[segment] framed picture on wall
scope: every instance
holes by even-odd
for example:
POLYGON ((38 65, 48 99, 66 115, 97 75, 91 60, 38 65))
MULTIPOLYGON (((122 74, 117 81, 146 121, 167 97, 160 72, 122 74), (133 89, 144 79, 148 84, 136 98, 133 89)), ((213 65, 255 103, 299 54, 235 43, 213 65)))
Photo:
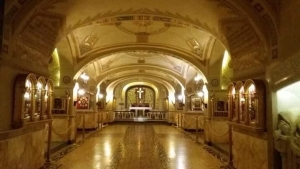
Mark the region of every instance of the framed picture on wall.
POLYGON ((89 97, 85 96, 79 96, 78 98, 77 105, 77 109, 89 109, 89 97))
POLYGON ((63 109, 64 107, 63 99, 59 98, 54 98, 53 107, 53 109, 63 109))
POLYGON ((183 110, 184 105, 181 101, 180 103, 179 101, 177 109, 179 110, 183 110))
POLYGON ((215 104, 215 111, 227 111, 227 102, 223 101, 216 101, 215 104))
POLYGON ((203 103, 202 98, 195 96, 191 96, 191 100, 190 98, 191 101, 189 109, 193 111, 202 111, 203 109, 203 103))

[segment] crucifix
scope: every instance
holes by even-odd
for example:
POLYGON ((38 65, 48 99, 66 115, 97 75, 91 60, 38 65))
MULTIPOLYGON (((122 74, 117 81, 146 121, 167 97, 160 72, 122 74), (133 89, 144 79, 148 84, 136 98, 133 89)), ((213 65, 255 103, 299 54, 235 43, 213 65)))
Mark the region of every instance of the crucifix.
POLYGON ((141 104, 142 96, 143 92, 144 94, 144 89, 143 91, 141 87, 137 90, 136 91, 138 95, 138 99, 141 104))

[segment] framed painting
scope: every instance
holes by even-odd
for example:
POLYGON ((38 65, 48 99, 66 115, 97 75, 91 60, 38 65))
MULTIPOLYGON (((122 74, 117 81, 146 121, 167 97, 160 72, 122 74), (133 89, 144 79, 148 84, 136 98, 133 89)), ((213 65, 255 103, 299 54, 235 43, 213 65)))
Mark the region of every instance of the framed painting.
POLYGON ((76 105, 77 109, 89 109, 89 97, 85 96, 80 96, 79 98, 78 96, 77 107, 76 105))
POLYGON ((227 111, 227 102, 223 101, 216 101, 215 104, 215 111, 227 111))
POLYGON ((184 104, 181 102, 179 102, 178 105, 177 110, 183 110, 184 104))
POLYGON ((64 108, 64 104, 63 99, 59 98, 54 98, 53 107, 53 109, 63 109, 64 108))

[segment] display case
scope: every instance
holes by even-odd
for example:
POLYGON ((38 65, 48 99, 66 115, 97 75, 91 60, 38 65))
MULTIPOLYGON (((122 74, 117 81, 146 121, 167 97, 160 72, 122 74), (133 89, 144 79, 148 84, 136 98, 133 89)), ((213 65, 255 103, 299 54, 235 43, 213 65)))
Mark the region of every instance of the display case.
POLYGON ((244 123, 245 125, 246 119, 246 104, 245 100, 244 87, 243 82, 239 81, 238 83, 237 81, 235 88, 236 88, 236 92, 235 97, 237 99, 235 99, 237 103, 236 104, 238 109, 237 112, 238 116, 237 117, 237 121, 241 123, 244 123))
POLYGON ((260 128, 264 128, 265 126, 265 89, 264 84, 262 81, 249 79, 245 83, 245 93, 247 105, 247 124, 260 128))
POLYGON ((230 84, 229 84, 227 89, 228 91, 228 104, 229 120, 232 121, 237 122, 237 113, 236 106, 237 102, 238 104, 235 90, 235 84, 233 83, 230 84))
MULTIPOLYGON (((22 121, 33 121, 34 104, 35 106, 34 100, 35 86, 37 82, 35 75, 31 74, 30 74, 24 79, 25 81, 25 85, 24 89, 25 93, 14 92, 21 98, 23 93, 23 99, 22 100, 21 106, 22 104, 21 110, 23 113, 21 119, 22 117, 22 121)), ((18 82, 17 86, 23 88, 23 78, 25 77, 21 76, 23 77, 18 77, 20 81, 18 82)), ((17 107, 20 104, 16 104, 17 107)), ((15 97, 18 97, 16 95, 15 94, 15 97)), ((19 89, 21 88, 16 88, 19 89)))
POLYGON ((43 104, 44 104, 42 114, 43 112, 42 117, 44 119, 51 119, 52 117, 52 113, 51 113, 53 105, 53 98, 52 100, 53 95, 53 91, 54 87, 53 82, 51 79, 47 79, 46 82, 44 95, 44 99, 43 104))
POLYGON ((263 81, 258 80, 249 79, 243 82, 241 80, 234 84, 230 84, 228 87, 228 99, 229 121, 233 124, 237 124, 246 127, 258 130, 265 130, 265 118, 266 114, 265 109, 265 86, 263 81))
MULTIPOLYGON (((53 86, 51 80, 48 80, 48 87, 46 80, 42 76, 38 78, 33 74, 22 74, 17 76, 14 87, 14 100, 12 128, 21 128, 25 124, 36 121, 45 119, 44 113, 47 108, 52 102, 48 102, 49 94, 53 91, 53 86)), ((51 118, 51 114, 49 117, 49 109, 48 114, 46 118, 51 118)))
POLYGON ((37 80, 37 82, 36 87, 34 92, 35 94, 35 112, 33 118, 37 119, 42 118, 44 117, 42 115, 41 117, 42 112, 42 108, 46 105, 42 104, 44 102, 45 98, 44 99, 45 91, 46 81, 44 77, 39 77, 37 80))

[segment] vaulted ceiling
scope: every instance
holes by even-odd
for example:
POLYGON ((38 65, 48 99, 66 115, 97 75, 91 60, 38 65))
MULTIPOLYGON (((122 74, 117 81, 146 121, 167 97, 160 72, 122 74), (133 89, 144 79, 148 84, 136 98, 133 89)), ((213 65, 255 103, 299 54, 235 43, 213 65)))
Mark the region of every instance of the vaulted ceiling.
POLYGON ((46 0, 42 1, 36 0, 5 0, 5 7, 4 48, 7 56, 6 60, 15 61, 22 66, 26 66, 39 72, 49 74, 47 67, 52 60, 50 55, 56 47, 58 52, 60 65, 59 71, 61 78, 67 76, 75 79, 84 71, 88 73, 96 83, 107 82, 113 82, 120 79, 134 81, 153 81, 171 84, 177 83, 184 86, 195 76, 199 73, 206 77, 205 81, 209 82, 211 78, 221 77, 221 68, 224 51, 228 50, 232 58, 231 67, 237 77, 249 73, 264 72, 264 66, 271 57, 275 57, 277 41, 276 32, 276 11, 278 7, 278 1, 238 0, 234 2, 223 0, 191 0, 187 1, 175 0, 138 0, 130 0, 126 1, 118 0, 111 1, 97 0, 46 0))

